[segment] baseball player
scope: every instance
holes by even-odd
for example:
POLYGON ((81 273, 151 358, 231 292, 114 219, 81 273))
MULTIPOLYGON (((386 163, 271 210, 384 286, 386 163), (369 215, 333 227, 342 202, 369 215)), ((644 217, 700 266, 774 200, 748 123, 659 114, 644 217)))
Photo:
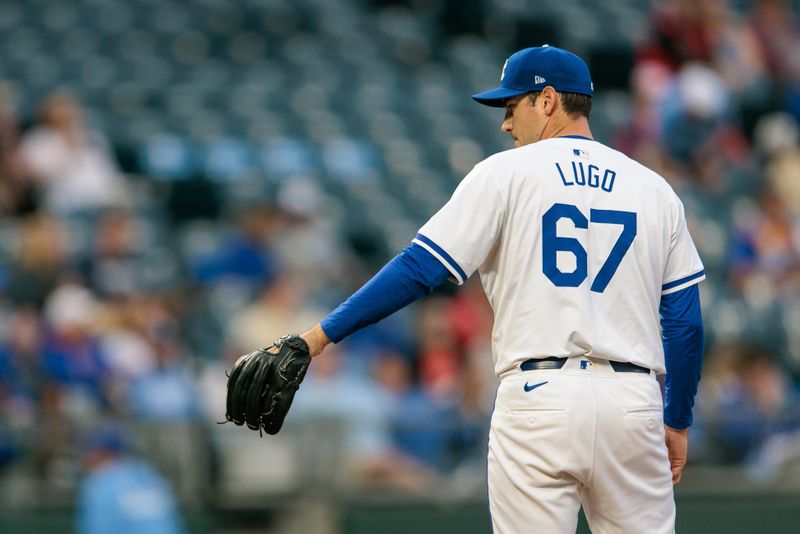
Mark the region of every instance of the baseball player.
MULTIPOLYGON (((697 284, 704 279, 703 266, 687 229, 682 203, 661 176, 593 139, 588 123, 593 87, 586 63, 571 52, 547 45, 522 50, 507 58, 499 87, 473 96, 478 103, 506 109, 501 129, 512 136, 517 147, 482 160, 462 181, 447 204, 421 228, 411 244, 326 319, 301 335, 312 358, 359 328, 375 322, 428 293, 449 278, 461 285, 477 270, 494 313, 492 348, 495 371, 500 379, 489 437, 488 475, 490 509, 495 532, 514 534, 525 532, 574 533, 581 504, 593 533, 674 533, 675 508, 672 488, 680 479, 687 453, 687 434, 702 361, 703 331, 697 284), (656 377, 665 374, 665 399, 656 377)), ((234 416, 240 425, 246 415, 234 416)))

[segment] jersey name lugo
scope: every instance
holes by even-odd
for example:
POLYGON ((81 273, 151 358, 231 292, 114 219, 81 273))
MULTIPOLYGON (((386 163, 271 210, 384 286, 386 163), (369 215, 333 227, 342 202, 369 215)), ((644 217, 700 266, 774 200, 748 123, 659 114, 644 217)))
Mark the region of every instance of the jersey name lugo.
MULTIPOLYGON (((610 193, 613 189, 616 176, 616 171, 609 169, 604 170, 601 177, 600 168, 593 164, 584 165, 584 162, 578 161, 574 161, 570 162, 572 173, 568 179, 565 173, 558 161, 555 164, 564 186, 568 187, 576 185, 597 188, 610 193)), ((575 152, 580 152, 576 149, 575 152)))

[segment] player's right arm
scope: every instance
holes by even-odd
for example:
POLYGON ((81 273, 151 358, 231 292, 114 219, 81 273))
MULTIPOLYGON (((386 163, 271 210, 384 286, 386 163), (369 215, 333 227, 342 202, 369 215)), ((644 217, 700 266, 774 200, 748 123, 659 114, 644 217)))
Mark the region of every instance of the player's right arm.
POLYGON ((386 265, 369 281, 319 323, 300 336, 308 343, 311 356, 317 356, 331 342, 339 342, 352 333, 364 327, 377 322, 431 292, 448 278, 449 272, 440 261, 419 244, 412 243, 386 265))
POLYGON ((460 184, 449 201, 422 227, 412 243, 385 266, 368 282, 322 321, 300 335, 308 344, 312 357, 317 355, 331 342, 338 342, 359 329, 379 321, 427 294, 449 278, 459 284, 463 284, 485 259, 494 245, 502 224, 504 204, 500 198, 500 191, 486 165, 480 163, 460 184))

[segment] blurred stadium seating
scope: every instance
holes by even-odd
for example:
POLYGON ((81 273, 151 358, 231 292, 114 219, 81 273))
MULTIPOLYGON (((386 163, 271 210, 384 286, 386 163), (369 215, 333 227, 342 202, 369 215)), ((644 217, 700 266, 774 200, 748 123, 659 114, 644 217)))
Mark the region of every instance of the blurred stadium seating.
MULTIPOLYGON (((187 519, 191 531, 208 531, 229 510, 244 511, 240 526, 298 533, 338 522, 324 513, 330 495, 426 496, 458 503, 483 503, 485 436, 494 388, 487 337, 491 321, 478 286, 441 288, 436 295, 343 343, 338 364, 313 374, 284 436, 262 440, 240 429, 213 424, 223 416, 224 370, 236 355, 318 320, 412 238, 417 228, 445 202, 458 182, 480 159, 511 146, 499 129, 500 113, 474 104, 468 95, 494 84, 504 57, 517 48, 548 43, 571 49, 589 60, 596 86, 591 125, 597 138, 660 170, 680 193, 709 277, 701 287, 707 331, 707 353, 684 492, 800 492, 800 89, 798 2, 726 0, 615 1, 251 0, 9 0, 0 2, 0 462, 0 510, 15 509, 0 531, 20 531, 20 510, 57 510, 72 505, 81 479, 79 436, 96 421, 115 420, 131 428, 140 454, 167 475, 186 510, 209 521, 187 519), (79 157, 56 160, 46 135, 62 130, 94 164, 87 168, 79 157), (295 494, 324 510, 304 515, 288 504, 295 494), (307 390, 328 391, 339 403, 317 402, 307 390), (75 175, 75 187, 58 189, 60 178, 75 175)), ((369 515, 360 510, 339 519, 343 529, 369 531, 369 515)))

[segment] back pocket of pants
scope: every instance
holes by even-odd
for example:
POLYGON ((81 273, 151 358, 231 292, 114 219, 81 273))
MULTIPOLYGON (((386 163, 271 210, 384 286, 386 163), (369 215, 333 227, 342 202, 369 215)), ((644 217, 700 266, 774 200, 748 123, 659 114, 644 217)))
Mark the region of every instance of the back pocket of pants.
POLYGON ((642 407, 631 408, 626 410, 626 416, 629 417, 661 418, 663 413, 663 410, 661 406, 646 406, 642 407))
POLYGON ((661 406, 643 406, 645 407, 630 408, 626 410, 623 422, 623 431, 624 437, 619 444, 618 459, 624 463, 631 462, 636 463, 655 454, 662 454, 664 449, 663 410, 661 406))
POLYGON ((549 407, 540 407, 531 406, 527 407, 516 407, 508 409, 506 413, 513 415, 520 415, 539 414, 544 416, 549 415, 556 415, 568 412, 565 408, 549 407))

